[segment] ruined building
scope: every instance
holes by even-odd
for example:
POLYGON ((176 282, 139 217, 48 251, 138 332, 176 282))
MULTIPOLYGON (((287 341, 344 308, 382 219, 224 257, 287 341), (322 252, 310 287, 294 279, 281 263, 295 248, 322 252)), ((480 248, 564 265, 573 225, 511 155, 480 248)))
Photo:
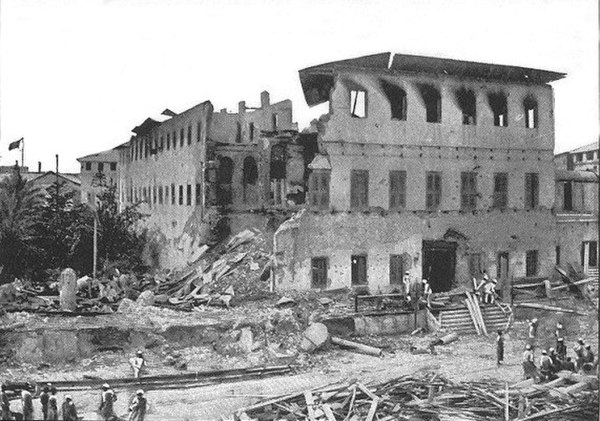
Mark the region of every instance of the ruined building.
POLYGON ((572 150, 555 155, 555 162, 558 169, 584 171, 593 171, 597 173, 599 168, 599 156, 600 150, 598 141, 572 150))
POLYGON ((310 164, 308 203, 307 209, 282 225, 274 238, 274 281, 277 288, 328 288, 367 286, 373 292, 390 290, 398 286, 405 271, 410 271, 412 278, 429 278, 434 292, 471 284, 471 277, 481 277, 482 270, 499 279, 500 288, 512 278, 546 276, 551 273, 556 261, 559 242, 552 210, 555 196, 553 91, 549 83, 565 76, 561 73, 517 67, 386 53, 309 67, 298 72, 308 106, 329 102, 329 112, 317 122, 319 153, 310 164))
POLYGON ((304 167, 310 161, 304 154, 304 145, 311 140, 309 136, 300 135, 293 120, 291 100, 271 104, 269 92, 262 92, 259 107, 250 107, 240 101, 237 114, 223 110, 216 113, 208 100, 178 114, 166 109, 159 118, 149 118, 131 130, 135 133, 120 154, 120 180, 123 204, 141 203, 141 211, 149 215, 144 223, 157 245, 156 263, 164 267, 180 266, 194 259, 200 246, 210 241, 222 218, 227 217, 227 230, 239 231, 246 225, 251 226, 258 212, 267 209, 295 209, 304 202, 306 186, 304 167))

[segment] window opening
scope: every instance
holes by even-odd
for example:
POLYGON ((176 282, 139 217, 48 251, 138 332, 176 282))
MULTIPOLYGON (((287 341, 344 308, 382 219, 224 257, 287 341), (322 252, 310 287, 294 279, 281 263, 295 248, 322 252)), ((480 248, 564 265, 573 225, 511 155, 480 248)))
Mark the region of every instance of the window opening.
POLYGON ((441 172, 428 172, 426 176, 426 209, 429 211, 433 211, 438 210, 441 202, 442 187, 441 180, 441 172))
POLYGON ((366 209, 369 205, 369 190, 368 186, 369 182, 369 171, 365 170, 352 170, 351 175, 351 208, 357 210, 366 209))
POLYGON ((352 255, 351 258, 351 283, 353 286, 360 285, 367 285, 367 255, 352 255))
POLYGON ((488 95, 488 99, 490 107, 493 113, 494 122, 494 126, 507 127, 508 123, 507 99, 505 94, 500 92, 501 93, 491 93, 488 95))
POLYGON ((396 85, 383 80, 381 80, 381 86, 383 91, 387 98, 390 105, 391 119, 403 120, 407 120, 407 96, 405 91, 400 87, 396 85))
POLYGON ((438 123, 441 122, 442 116, 441 101, 441 97, 440 93, 438 89, 431 85, 425 84, 420 84, 419 89, 425 106, 426 114, 426 122, 438 123))
POLYGON ((496 173, 494 176, 494 186, 493 207, 499 209, 505 209, 508 205, 508 173, 496 173))
POLYGON ((311 259, 312 275, 312 282, 311 287, 314 288, 322 289, 326 288, 327 284, 327 275, 328 259, 325 257, 315 257, 311 259))
POLYGON ((456 98, 459 106, 462 112, 462 125, 476 125, 476 98, 474 92, 465 88, 462 88, 456 91, 456 98))
POLYGON ((526 128, 534 129, 538 127, 538 107, 537 102, 533 97, 528 97, 524 100, 523 104, 525 115, 525 122, 526 128))
POLYGON ((351 116, 359 118, 365 118, 366 116, 367 105, 366 104, 366 91, 362 90, 351 90, 350 92, 351 116))
POLYGON ((406 204, 406 171, 392 170, 389 174, 389 209, 403 209, 406 204))

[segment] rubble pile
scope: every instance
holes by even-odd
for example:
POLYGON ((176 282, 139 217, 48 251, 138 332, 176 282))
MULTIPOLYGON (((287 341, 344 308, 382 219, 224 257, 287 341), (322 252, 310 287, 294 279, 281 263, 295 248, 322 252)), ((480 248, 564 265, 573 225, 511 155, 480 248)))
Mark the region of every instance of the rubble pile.
POLYGON ((157 294, 155 298, 158 305, 168 305, 183 308, 199 305, 212 305, 230 307, 233 297, 248 299, 266 297, 269 293, 269 285, 268 281, 270 276, 269 256, 264 238, 260 232, 245 230, 236 235, 228 242, 210 253, 205 251, 198 260, 183 271, 178 272, 159 283, 156 289, 157 294))
POLYGON ((595 391, 581 391, 575 395, 551 393, 552 389, 540 390, 528 397, 509 391, 500 383, 493 381, 463 382, 454 383, 435 373, 424 373, 399 377, 376 385, 368 386, 358 382, 341 385, 335 385, 271 399, 237 411, 236 420, 268 420, 291 419, 326 420, 340 419, 351 420, 477 420, 504 419, 507 411, 510 419, 531 420, 537 419, 552 420, 597 420, 598 397, 595 391))

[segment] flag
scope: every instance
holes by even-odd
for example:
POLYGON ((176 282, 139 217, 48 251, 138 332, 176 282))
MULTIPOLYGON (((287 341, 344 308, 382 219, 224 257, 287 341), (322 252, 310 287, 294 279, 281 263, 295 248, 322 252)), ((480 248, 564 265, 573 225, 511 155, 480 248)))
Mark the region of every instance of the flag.
POLYGON ((21 143, 23 140, 23 138, 22 138, 18 140, 10 143, 8 149, 10 151, 14 149, 18 149, 19 148, 21 143))

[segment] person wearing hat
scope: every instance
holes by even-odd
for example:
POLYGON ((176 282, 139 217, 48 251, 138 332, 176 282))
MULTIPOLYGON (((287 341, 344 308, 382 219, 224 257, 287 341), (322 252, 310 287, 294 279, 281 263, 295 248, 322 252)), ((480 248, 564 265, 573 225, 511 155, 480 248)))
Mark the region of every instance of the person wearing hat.
POLYGON ((99 411, 101 416, 104 421, 109 421, 113 420, 116 416, 114 409, 114 403, 117 399, 116 395, 107 382, 102 385, 101 403, 100 401, 99 411))
POLYGON ((140 389, 136 392, 136 396, 135 396, 129 409, 130 412, 129 421, 142 421, 144 420, 147 408, 147 400, 144 395, 144 391, 140 389))
POLYGON ((406 302, 410 302, 411 300, 410 292, 411 286, 410 272, 406 271, 403 278, 403 282, 404 294, 406 302))
POLYGON ((78 421, 78 417, 75 405, 70 395, 66 395, 63 403, 62 404, 62 416, 63 421, 78 421))
POLYGON ((561 368, 561 363, 555 350, 555 348, 551 347, 548 350, 548 356, 551 358, 553 367, 553 374, 558 372, 561 368))
POLYGON ((542 355, 540 359, 540 371, 542 376, 542 380, 551 380, 553 375, 553 363, 551 358, 546 350, 542 350, 542 355))
POLYGON ((584 348, 582 357, 583 359, 583 364, 588 363, 593 364, 594 362, 595 357, 590 344, 586 344, 584 348))
POLYGON ((27 389, 23 389, 21 393, 21 397, 23 417, 23 421, 30 421, 34 419, 33 412, 34 412, 33 405, 33 399, 31 393, 27 389))
POLYGON ((560 322, 562 321, 558 321, 556 324, 556 328, 555 333, 556 338, 564 338, 564 328, 562 323, 560 322))
POLYGON ((48 404, 50 393, 51 384, 49 382, 48 384, 44 386, 39 398, 40 400, 42 412, 43 420, 46 421, 48 418, 48 404))
POLYGON ((136 356, 131 358, 130 360, 130 364, 132 368, 133 372, 135 378, 140 378, 141 376, 142 371, 146 364, 143 355, 142 351, 139 350, 136 352, 136 356))
POLYGON ((522 359, 522 365, 524 373, 524 379, 526 380, 531 378, 535 378, 537 375, 537 369, 535 365, 533 351, 531 345, 527 344, 524 351, 522 359))
POLYGON ((566 361, 567 352, 567 348, 563 337, 558 337, 556 341, 556 352, 558 359, 562 362, 566 361))
POLYGON ((56 395, 57 391, 56 387, 51 387, 50 389, 50 393, 51 393, 48 399, 48 415, 47 419, 50 421, 58 421, 58 404, 57 397, 56 395))

